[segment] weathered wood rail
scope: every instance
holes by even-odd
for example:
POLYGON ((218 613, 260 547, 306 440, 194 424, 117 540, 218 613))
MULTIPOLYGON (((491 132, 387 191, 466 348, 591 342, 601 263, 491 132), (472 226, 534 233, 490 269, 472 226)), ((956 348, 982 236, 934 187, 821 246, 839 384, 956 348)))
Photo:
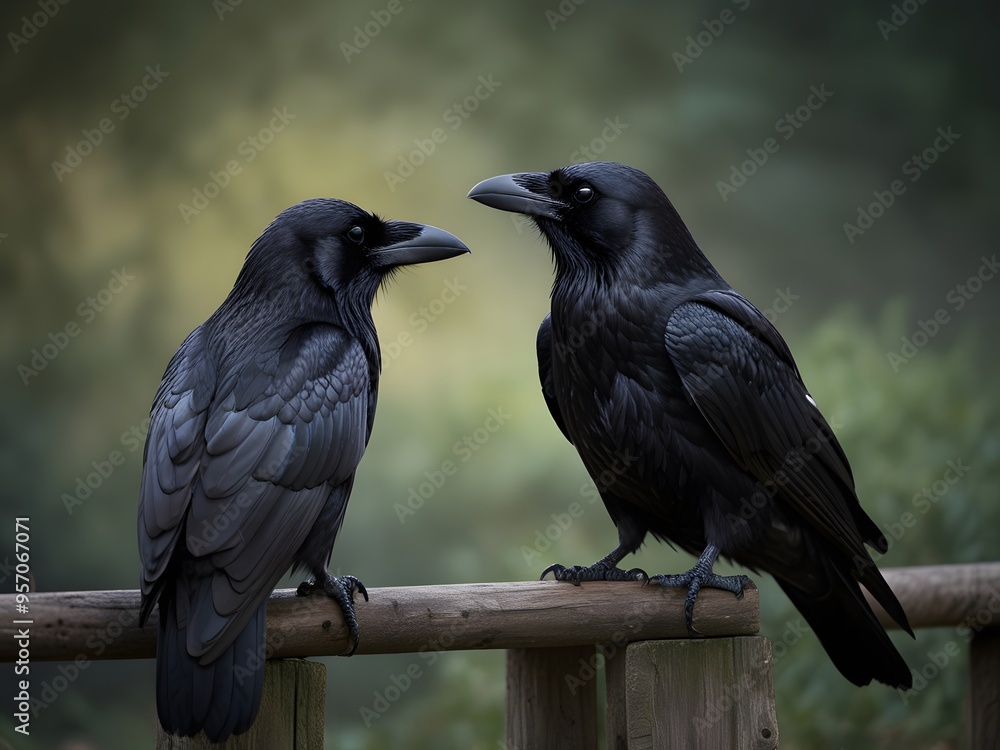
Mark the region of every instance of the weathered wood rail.
MULTIPOLYGON (((370 602, 359 599, 356 608, 361 637, 356 654, 410 653, 425 650, 456 650, 560 647, 612 642, 623 637, 629 641, 686 638, 682 591, 632 583, 594 582, 578 587, 552 581, 377 588, 369 590, 370 602)), ((151 658, 155 656, 156 612, 144 628, 138 628, 139 591, 133 590, 32 593, 30 609, 34 623, 31 637, 32 661, 70 661, 80 654, 106 659, 151 658)), ((342 655, 348 648, 347 633, 339 607, 325 596, 297 597, 293 588, 275 591, 267 607, 268 658, 342 655)), ((694 625, 707 636, 753 635, 759 631, 758 592, 752 588, 741 602, 726 592, 706 588, 701 594, 695 613, 694 625)), ((0 661, 11 661, 16 652, 10 621, 0 623, 0 661)), ((0 595, 0 606, 13 611, 13 595, 0 595)))
MULTIPOLYGON (((707 638, 689 640, 683 621, 683 591, 633 583, 587 583, 579 587, 548 581, 370 589, 371 601, 358 603, 357 612, 362 635, 357 654, 494 649, 507 649, 506 748, 597 748, 596 680, 584 666, 604 660, 607 686, 607 748, 774 748, 778 746, 769 642, 759 632, 758 591, 752 587, 739 602, 728 593, 705 588, 700 594, 693 624, 707 638), (726 710, 719 711, 723 696, 729 696, 726 710)), ((971 748, 998 747, 1000 731, 1000 562, 883 570, 915 628, 949 626, 966 629, 971 640, 967 726, 971 748)), ((151 658, 155 653, 155 621, 138 628, 138 591, 32 592, 30 604, 32 661, 151 658)), ((278 660, 268 664, 261 717, 248 734, 231 739, 226 748, 283 747, 322 748, 323 664, 278 660), (290 705, 288 694, 301 696, 309 705, 290 705)), ((274 592, 268 606, 267 658, 338 655, 347 649, 347 633, 338 607, 322 596, 297 597, 291 589, 274 592)), ((17 659, 16 624, 0 620, 0 662, 17 659)), ((209 747, 202 737, 184 741, 161 734, 156 747, 183 749, 209 747)), ((14 595, 0 595, 0 611, 14 611, 14 595)), ((880 619, 890 628, 895 624, 876 606, 880 619)))

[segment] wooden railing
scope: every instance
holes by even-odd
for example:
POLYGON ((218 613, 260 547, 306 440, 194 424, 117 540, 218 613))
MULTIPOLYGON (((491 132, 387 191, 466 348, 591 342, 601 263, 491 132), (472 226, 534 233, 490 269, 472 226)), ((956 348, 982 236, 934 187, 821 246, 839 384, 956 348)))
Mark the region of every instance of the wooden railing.
MULTIPOLYGON (((683 621, 683 591, 630 583, 589 583, 576 587, 550 581, 370 589, 370 602, 357 604, 362 639, 356 654, 493 649, 507 649, 506 750, 529 748, 597 748, 597 661, 604 661, 607 690, 607 748, 777 748, 770 642, 759 634, 758 591, 751 587, 741 601, 713 588, 701 591, 693 622, 705 639, 689 640, 683 621)), ((284 658, 337 655, 347 649, 347 633, 338 607, 323 596, 297 597, 291 589, 274 592, 268 606, 265 690, 260 717, 248 733, 231 739, 225 748, 322 748, 325 665, 284 658)), ((885 577, 899 598, 914 628, 945 626, 966 627, 971 638, 967 724, 971 748, 995 748, 1000 738, 1000 563, 884 570, 885 577)), ((30 597, 30 659, 36 661, 151 658, 155 654, 155 621, 138 628, 138 591, 31 593, 30 597)), ((0 624, 0 662, 17 660, 17 626, 7 617, 0 624)), ((208 748, 204 737, 183 740, 160 733, 157 748, 208 748)), ((0 611, 14 612, 14 595, 0 595, 0 611)), ((891 627, 894 623, 875 605, 881 621, 891 627)))

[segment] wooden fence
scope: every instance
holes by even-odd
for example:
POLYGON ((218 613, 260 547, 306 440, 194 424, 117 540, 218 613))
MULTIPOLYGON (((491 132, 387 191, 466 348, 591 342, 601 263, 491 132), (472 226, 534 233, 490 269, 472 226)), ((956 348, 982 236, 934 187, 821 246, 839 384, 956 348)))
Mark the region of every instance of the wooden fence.
MULTIPOLYGON (((586 583, 579 587, 551 581, 370 589, 371 602, 359 602, 357 612, 362 635, 357 654, 494 649, 507 649, 506 749, 597 748, 597 688, 593 664, 604 661, 606 686, 606 740, 609 750, 652 748, 776 748, 778 744, 769 641, 759 633, 758 590, 750 588, 739 602, 729 593, 706 588, 700 593, 693 624, 707 638, 690 640, 683 622, 684 591, 634 583, 586 583)), ((274 592, 268 606, 265 689, 260 716, 251 730, 221 746, 209 745, 204 737, 181 739, 159 733, 156 748, 287 748, 322 749, 325 684, 325 665, 291 658, 343 654, 348 636, 338 607, 321 595, 298 598, 291 589, 274 592)), ((1000 563, 884 569, 914 628, 948 626, 968 629, 970 662, 966 720, 968 739, 973 750, 1000 747, 1000 563)), ((155 621, 138 628, 138 591, 31 593, 31 661, 152 658, 155 653, 155 621)), ((17 659, 16 627, 10 619, 0 623, 0 662, 17 659)), ((14 595, 0 595, 0 611, 14 612, 14 595)), ((895 624, 874 604, 881 621, 890 628, 895 624)))

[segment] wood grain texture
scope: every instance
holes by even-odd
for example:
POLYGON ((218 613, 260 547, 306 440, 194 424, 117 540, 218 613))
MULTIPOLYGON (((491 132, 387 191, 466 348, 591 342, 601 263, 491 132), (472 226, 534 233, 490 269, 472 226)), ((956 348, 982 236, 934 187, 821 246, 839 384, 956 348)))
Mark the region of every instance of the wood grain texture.
MULTIPOLYGON (((979 612, 985 609, 1000 607, 1000 562, 898 568, 887 568, 882 570, 885 579, 901 603, 912 628, 920 628, 963 625, 969 617, 974 619, 979 612)), ((883 626, 890 628, 899 627, 867 592, 864 593, 883 626)), ((996 617, 992 626, 1000 626, 1000 617, 996 617)))
POLYGON ((225 743, 212 744, 203 733, 187 738, 170 735, 157 725, 156 750, 261 750, 265 748, 285 748, 289 750, 323 750, 325 706, 326 668, 322 663, 291 659, 268 662, 265 667, 264 685, 260 711, 256 720, 246 733, 229 738, 225 743))
MULTIPOLYGON (((390 653, 442 650, 578 645, 614 641, 624 632, 628 641, 687 637, 682 621, 683 591, 630 583, 586 583, 579 587, 551 581, 371 589, 371 602, 357 602, 362 637, 358 653, 390 653)), ((48 593, 32 592, 30 605, 32 660, 71 661, 75 659, 146 658, 154 656, 155 618, 142 629, 137 627, 138 590, 48 593)), ((885 577, 898 596, 914 628, 962 625, 979 613, 1000 607, 1000 562, 883 570, 885 577)), ((316 595, 305 599, 296 597, 293 590, 275 591, 268 608, 268 656, 272 657, 335 655, 347 648, 346 633, 338 607, 316 595)), ((747 635, 758 632, 758 591, 754 588, 739 602, 726 592, 706 588, 700 593, 695 613, 695 626, 708 636, 747 635)), ((0 621, 0 662, 16 659, 15 626, 6 617, 0 621)), ((0 594, 0 611, 14 612, 14 596, 0 594)), ((895 626, 880 607, 874 606, 883 624, 895 626)))
MULTIPOLYGON (((369 589, 370 601, 356 602, 361 636, 357 654, 550 647, 687 637, 683 613, 684 591, 629 582, 588 582, 580 586, 548 581, 369 589)), ((31 657, 33 661, 70 661, 77 659, 153 658, 155 651, 156 615, 142 628, 138 627, 139 591, 131 590, 31 594, 31 657)), ((339 607, 320 593, 298 598, 292 589, 274 592, 267 608, 267 658, 339 655, 347 651, 347 635, 339 607)), ((751 586, 741 601, 724 591, 704 588, 695 607, 694 625, 707 636, 751 635, 759 630, 758 590, 751 586)), ((15 628, 7 618, 0 621, 0 662, 16 659, 15 628)), ((13 611, 13 595, 1 595, 0 611, 13 611)))
POLYGON ((607 750, 628 750, 628 734, 626 688, 626 652, 627 646, 605 654, 606 714, 606 729, 605 734, 607 750))
POLYGON ((735 638, 630 643, 626 653, 626 701, 629 750, 648 750, 664 748, 684 748, 688 750, 773 750, 779 746, 771 667, 770 642, 763 636, 735 638))
POLYGON ((505 750, 551 750, 562 748, 577 750, 597 750, 597 734, 596 674, 593 669, 595 650, 593 645, 556 648, 509 649, 507 653, 507 673, 505 713, 505 750))
POLYGON ((1000 750, 1000 627, 993 627, 976 633, 970 646, 966 713, 967 733, 970 750, 1000 750))

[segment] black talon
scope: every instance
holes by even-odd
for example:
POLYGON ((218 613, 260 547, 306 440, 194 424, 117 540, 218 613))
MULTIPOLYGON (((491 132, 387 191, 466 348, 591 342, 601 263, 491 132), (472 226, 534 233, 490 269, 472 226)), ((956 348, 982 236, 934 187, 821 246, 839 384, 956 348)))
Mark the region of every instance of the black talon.
POLYGON ((643 569, 637 568, 633 568, 625 572, 629 580, 635 580, 640 581, 644 584, 648 583, 649 577, 647 573, 643 569))
POLYGON ((542 572, 539 580, 544 580, 548 573, 553 572, 555 580, 560 580, 560 574, 563 574, 567 569, 562 564, 553 564, 549 566, 542 572))
POLYGON ((693 612, 698 593, 702 587, 716 588, 732 592, 738 600, 743 598, 744 589, 752 584, 751 580, 746 575, 720 576, 711 571, 720 551, 713 545, 708 545, 691 570, 681 574, 660 574, 648 578, 646 583, 656 583, 665 587, 687 587, 687 594, 685 598, 685 624, 689 634, 694 638, 702 635, 693 625, 693 612))
POLYGON ((340 606, 349 634, 349 640, 352 644, 350 650, 343 655, 348 656, 353 655, 359 643, 359 628, 354 605, 354 595, 360 591, 366 602, 370 599, 364 585, 357 577, 350 575, 344 575, 338 578, 325 571, 314 579, 303 582, 296 590, 297 596, 307 596, 318 589, 332 599, 340 606))
POLYGON ((366 602, 369 601, 368 593, 363 583, 356 577, 352 575, 345 575, 340 578, 341 582, 346 582, 345 586, 350 592, 352 600, 356 593, 360 592, 366 602))
POLYGON ((540 580, 544 580, 546 575, 551 572, 555 580, 569 582, 577 586, 584 581, 640 581, 645 582, 649 579, 645 571, 635 568, 626 571, 617 567, 617 563, 621 561, 627 553, 620 547, 601 560, 588 567, 578 566, 567 567, 560 564, 554 564, 547 567, 540 576, 540 580))

